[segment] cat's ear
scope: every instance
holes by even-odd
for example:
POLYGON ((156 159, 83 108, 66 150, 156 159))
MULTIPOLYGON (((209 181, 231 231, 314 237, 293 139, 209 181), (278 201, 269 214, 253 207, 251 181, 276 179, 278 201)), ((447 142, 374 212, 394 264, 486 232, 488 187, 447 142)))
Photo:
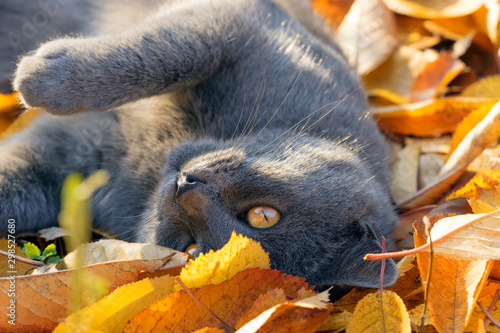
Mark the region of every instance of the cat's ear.
MULTIPOLYGON (((362 225, 356 222, 350 227, 353 229, 351 234, 357 238, 347 240, 344 245, 344 251, 342 251, 342 259, 339 266, 331 267, 331 284, 378 288, 382 262, 381 260, 369 261, 363 259, 367 253, 382 253, 381 242, 376 236, 371 227, 366 224, 362 225)), ((384 286, 389 286, 395 283, 398 275, 397 267, 393 260, 390 259, 386 261, 384 276, 384 286)))

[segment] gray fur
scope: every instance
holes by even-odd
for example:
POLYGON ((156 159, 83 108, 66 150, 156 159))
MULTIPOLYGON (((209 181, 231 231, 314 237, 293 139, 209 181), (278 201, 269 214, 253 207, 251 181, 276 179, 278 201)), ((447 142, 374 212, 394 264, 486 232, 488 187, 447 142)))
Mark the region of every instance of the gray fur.
MULTIPOLYGON (((116 33, 83 38, 65 38, 49 42, 20 60, 13 85, 28 106, 42 108, 55 115, 72 115, 65 117, 44 115, 25 131, 13 136, 0 146, 0 219, 16 218, 18 232, 56 225, 61 184, 69 172, 77 170, 87 175, 98 168, 108 170, 112 176, 109 184, 96 193, 93 203, 95 227, 102 232, 122 238, 154 242, 182 250, 195 241, 201 252, 219 248, 228 240, 232 230, 258 240, 269 253, 273 267, 301 276, 316 285, 377 286, 380 262, 363 262, 363 254, 380 251, 379 239, 383 235, 390 238, 397 219, 392 207, 387 186, 386 150, 383 139, 369 113, 365 96, 356 77, 316 16, 303 6, 309 1, 225 0, 194 0, 190 1, 171 1, 152 16, 116 33), (253 229, 242 217, 247 210, 258 205, 272 206, 280 212, 283 218, 270 229, 253 229), (191 182, 192 189, 176 197, 177 188, 191 182)), ((100 5, 92 4, 90 22, 105 16, 110 1, 100 5)), ((386 284, 394 283, 397 271, 392 260, 386 270, 386 284)), ((99 26, 107 32, 114 30, 107 22, 99 26)), ((157 2, 152 0, 146 8, 156 8, 157 2)))

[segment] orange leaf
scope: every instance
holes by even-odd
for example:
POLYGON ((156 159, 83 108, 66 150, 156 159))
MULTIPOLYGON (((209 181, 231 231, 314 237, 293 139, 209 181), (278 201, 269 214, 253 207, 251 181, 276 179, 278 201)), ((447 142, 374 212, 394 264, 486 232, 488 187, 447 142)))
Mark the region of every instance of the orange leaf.
MULTIPOLYGON (((482 290, 478 298, 478 302, 480 302, 487 308, 489 308, 493 300, 493 296, 498 289, 500 292, 500 283, 496 281, 489 281, 482 290)), ((484 325, 483 320, 485 319, 485 315, 483 311, 476 305, 468 325, 465 331, 475 331, 474 329, 479 325, 479 321, 484 325)), ((497 302, 493 309, 490 313, 497 322, 500 322, 500 301, 497 300, 497 302)), ((488 328, 486 332, 492 333, 496 333, 500 332, 500 328, 496 327, 490 322, 488 328)))
POLYGON ((447 200, 460 197, 471 199, 472 198, 479 199, 478 189, 486 190, 490 190, 500 185, 500 169, 481 169, 470 181, 461 188, 451 194, 447 198, 447 200))
POLYGON ((488 107, 493 107, 497 100, 459 97, 449 97, 441 99, 421 102, 400 106, 378 107, 371 110, 381 129, 390 132, 407 135, 430 136, 453 132, 462 119, 472 111, 482 106, 488 107))
POLYGON ((225 333, 225 330, 216 328, 211 328, 205 327, 207 328, 200 329, 193 332, 191 333, 225 333))
MULTIPOLYGON (((287 275, 281 272, 273 270, 265 270, 258 268, 251 268, 236 274, 232 279, 216 285, 207 285, 198 289, 191 289, 194 297, 210 309, 229 326, 234 327, 240 316, 250 308, 261 294, 275 288, 282 288, 286 294, 295 297, 301 288, 310 288, 304 279, 287 275)), ((163 332, 175 329, 179 331, 191 331, 205 327, 222 327, 221 323, 196 302, 186 291, 181 290, 152 305, 133 318, 125 328, 125 332, 136 332, 140 328, 142 332, 163 332)))
POLYGON ((236 329, 239 329, 243 326, 250 321, 255 318, 263 312, 279 304, 287 301, 285 294, 283 289, 272 289, 266 293, 259 296, 250 309, 243 314, 238 321, 235 326, 236 329))
POLYGON ((439 54, 436 60, 428 63, 426 65, 415 80, 411 89, 408 101, 410 103, 418 102, 437 97, 448 84, 463 70, 465 66, 463 62, 455 58, 453 52, 450 51, 439 54))
POLYGON ((266 311, 237 331, 237 333, 287 333, 292 332, 313 333, 329 318, 329 312, 326 307, 326 303, 321 303, 320 299, 328 300, 328 291, 322 293, 304 300, 295 303, 289 302, 280 304, 266 311))
POLYGON ((456 149, 459 144, 470 131, 488 114, 491 109, 490 105, 484 105, 475 110, 474 110, 461 121, 458 125, 452 137, 452 141, 450 145, 450 149, 448 153, 448 157, 456 149))
POLYGON ((343 19, 351 7, 354 0, 333 0, 312 0, 312 8, 322 15, 329 24, 333 27, 337 27, 343 19))
MULTIPOLYGON (((474 308, 475 303, 492 267, 492 261, 482 259, 474 260, 465 260, 453 259, 440 254, 435 253, 433 257, 433 262, 431 280, 427 281, 429 272, 430 258, 430 252, 421 252, 417 254, 417 259, 421 277, 425 286, 429 282, 428 305, 430 314, 434 325, 439 332, 462 332, 465 328, 474 308)), ((416 248, 427 243, 427 239, 424 223, 420 221, 416 221, 414 225, 416 231, 414 235, 416 248)))
POLYGON ((16 92, 9 95, 0 94, 0 114, 9 113, 17 111, 18 111, 23 108, 20 104, 18 94, 17 92, 16 92))

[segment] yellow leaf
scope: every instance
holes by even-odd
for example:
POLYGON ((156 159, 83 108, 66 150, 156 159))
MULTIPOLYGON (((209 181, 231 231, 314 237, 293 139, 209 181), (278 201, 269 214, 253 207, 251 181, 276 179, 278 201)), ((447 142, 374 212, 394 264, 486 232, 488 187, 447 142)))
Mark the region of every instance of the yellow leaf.
MULTIPOLYGON (((409 311, 409 315, 411 323, 418 327, 422 326, 421 325, 421 320, 424 309, 424 304, 421 304, 409 311)), ((427 309, 426 314, 424 322, 424 326, 432 325, 432 319, 429 310, 428 306, 427 309)))
POLYGON ((447 200, 460 197, 471 199, 472 198, 478 199, 479 197, 478 189, 489 190, 493 189, 500 185, 500 169, 481 169, 468 183, 461 188, 451 194, 447 198, 447 200))
MULTIPOLYGON (((219 250, 214 252, 213 250, 206 254, 200 254, 196 260, 189 262, 181 271, 180 278, 185 285, 189 288, 197 287, 198 288, 207 285, 212 284, 216 285, 230 279, 239 272, 249 268, 259 267, 265 269, 271 268, 268 254, 264 251, 259 243, 247 238, 233 232, 229 241, 226 245, 219 250)), ((180 286, 176 283, 176 290, 181 290, 180 286)))
POLYGON ((450 150, 448 156, 452 154, 459 144, 464 138, 479 122, 483 120, 485 116, 489 113, 491 109, 491 105, 484 105, 475 110, 474 110, 461 121, 458 125, 452 137, 452 141, 450 145, 450 150))
POLYGON ((464 97, 487 98, 497 98, 500 94, 500 75, 493 75, 481 79, 474 83, 473 83, 465 88, 460 95, 464 97))
POLYGON ((441 99, 403 105, 371 108, 380 129, 390 132, 407 135, 430 136, 453 132, 462 119, 472 111, 484 105, 492 108, 499 99, 480 99, 464 97, 447 97, 441 99))
POLYGON ((65 322, 58 325, 54 332, 55 333, 71 331, 72 326, 79 326, 108 333, 117 332, 122 332, 128 321, 136 314, 152 303, 167 296, 173 291, 174 281, 174 277, 170 276, 163 276, 155 279, 146 279, 120 287, 112 293, 93 305, 82 309, 66 318, 65 322))
POLYGON ((447 0, 385 0, 388 7, 396 13, 419 18, 440 18, 464 16, 472 13, 479 9, 486 1, 484 0, 457 0, 453 1, 447 0))
POLYGON ((356 305, 353 316, 345 333, 370 332, 376 333, 383 332, 411 332, 410 320, 405 305, 399 296, 395 293, 390 291, 384 290, 385 291, 368 294, 356 305))

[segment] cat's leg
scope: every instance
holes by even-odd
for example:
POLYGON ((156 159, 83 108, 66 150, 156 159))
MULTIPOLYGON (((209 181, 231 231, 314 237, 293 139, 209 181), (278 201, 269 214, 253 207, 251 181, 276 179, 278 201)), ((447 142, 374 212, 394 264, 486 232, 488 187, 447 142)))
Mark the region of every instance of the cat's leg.
POLYGON ((7 230, 6 226, 8 220, 12 219, 16 221, 16 233, 28 231, 36 231, 43 228, 57 225, 57 217, 60 207, 60 197, 62 185, 69 172, 77 171, 87 176, 95 170, 102 169, 109 170, 112 175, 111 181, 116 181, 116 176, 120 163, 120 157, 125 155, 124 148, 120 148, 122 144, 118 125, 112 113, 88 113, 71 118, 56 118, 46 115, 42 115, 28 128, 4 141, 0 145, 0 234, 6 235, 7 230))
POLYGON ((65 39, 53 41, 44 45, 34 54, 25 58, 20 62, 14 82, 15 88, 21 92, 26 105, 43 107, 52 113, 63 114, 94 110, 106 110, 142 98, 160 94, 197 83, 209 77, 223 65, 228 65, 251 38, 259 24, 253 20, 264 13, 253 15, 247 12, 261 8, 262 3, 251 0, 195 0, 168 6, 157 15, 118 35, 79 39, 65 39))

